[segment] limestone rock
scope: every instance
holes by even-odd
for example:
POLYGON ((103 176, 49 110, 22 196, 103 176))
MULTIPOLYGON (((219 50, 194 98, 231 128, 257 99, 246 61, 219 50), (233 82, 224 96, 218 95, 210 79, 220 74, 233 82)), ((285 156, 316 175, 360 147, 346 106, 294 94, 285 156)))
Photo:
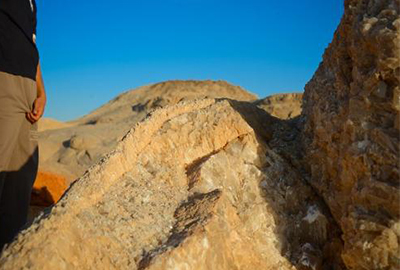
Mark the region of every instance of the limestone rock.
POLYGON ((77 180, 50 213, 40 218, 3 252, 0 262, 2 269, 197 269, 291 269, 296 265, 305 269, 341 268, 332 255, 332 245, 340 235, 324 204, 302 178, 298 172, 268 146, 268 141, 273 140, 273 128, 278 120, 250 103, 225 100, 204 99, 200 101, 180 103, 157 110, 133 128, 113 151, 77 180))
POLYGON ((319 68, 305 90, 302 116, 283 121, 267 113, 270 100, 254 101, 254 96, 221 82, 178 82, 162 83, 123 94, 101 108, 59 130, 48 130, 41 133, 41 138, 58 147, 58 151, 46 151, 45 164, 62 173, 78 168, 78 173, 91 164, 95 164, 72 185, 57 205, 40 217, 1 253, 0 264, 2 269, 265 269, 337 270, 344 269, 400 269, 400 195, 399 190, 400 122, 400 16, 400 0, 346 0, 344 16, 319 68), (208 98, 203 89, 215 93, 229 93, 243 102, 224 99, 219 96, 208 98), (177 98, 176 89, 182 90, 183 96, 177 98), (87 134, 95 135, 95 141, 86 138, 87 134), (105 151, 111 152, 100 160, 105 151))
POLYGON ((42 120, 40 125, 42 132, 38 133, 41 150, 40 161, 40 170, 60 174, 66 178, 69 183, 85 172, 89 166, 99 161, 101 157, 114 149, 120 140, 129 130, 133 126, 144 119, 150 112, 168 105, 174 105, 180 101, 207 98, 230 98, 235 100, 248 101, 256 100, 256 96, 239 87, 223 81, 168 81, 134 89, 122 94, 84 117, 67 123, 57 123, 53 120, 42 120))
MULTIPOLYGON (((123 93, 100 108, 77 120, 65 123, 50 119, 43 119, 39 122, 40 160, 40 166, 39 170, 41 174, 37 181, 49 183, 53 181, 52 174, 65 178, 66 185, 62 183, 57 189, 65 191, 71 182, 81 175, 92 165, 99 161, 102 156, 113 150, 121 139, 131 127, 145 118, 148 113, 162 107, 175 104, 183 100, 193 100, 207 97, 216 98, 229 98, 246 101, 256 100, 256 96, 239 87, 223 81, 169 81, 142 87, 123 93), (49 174, 49 179, 44 179, 49 174)), ((46 188, 51 196, 58 197, 58 194, 51 194, 54 189, 54 184, 46 188)))
POLYGON ((396 0, 346 0, 344 16, 329 47, 325 52, 323 60, 313 78, 306 86, 303 102, 305 127, 303 138, 307 169, 311 176, 309 181, 324 198, 342 230, 345 246, 342 256, 349 269, 400 269, 399 227, 400 207, 399 145, 400 41, 400 1, 396 0))
MULTIPOLYGON (((206 97, 221 98, 231 98, 236 100, 251 101, 257 98, 241 88, 222 81, 167 81, 126 92, 120 95, 105 105, 82 118, 68 123, 58 122, 52 119, 42 119, 39 124, 40 131, 39 135, 40 141, 40 175, 36 181, 51 184, 47 187, 42 186, 51 197, 59 198, 59 191, 65 191, 69 184, 88 169, 92 165, 99 161, 101 157, 111 151, 130 128, 152 111, 167 105, 173 105, 180 101, 197 99, 206 97), (53 174, 66 179, 60 182, 54 181, 53 174), (59 183, 58 189, 54 187, 59 183), (51 193, 56 190, 55 194, 51 193)), ((269 112, 279 112, 279 115, 288 114, 287 110, 282 111, 281 107, 288 108, 284 104, 293 98, 280 95, 279 97, 270 97, 267 105, 259 106, 269 112), (277 106, 281 109, 273 109, 277 106)), ((37 194, 33 193, 34 200, 38 198, 37 194)), ((259 104, 266 104, 266 101, 260 101, 259 104)), ((33 200, 32 205, 38 204, 33 200)), ((44 198, 42 193, 39 198, 44 198)))

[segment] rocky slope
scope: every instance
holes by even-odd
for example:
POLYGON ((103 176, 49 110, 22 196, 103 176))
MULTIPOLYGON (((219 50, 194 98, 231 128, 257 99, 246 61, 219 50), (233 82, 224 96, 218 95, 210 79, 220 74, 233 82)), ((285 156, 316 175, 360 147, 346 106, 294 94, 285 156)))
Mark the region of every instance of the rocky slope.
POLYGON ((46 120, 41 123, 40 144, 41 148, 40 163, 40 170, 49 173, 54 173, 65 177, 68 184, 87 170, 89 166, 94 164, 105 154, 111 151, 132 126, 144 119, 148 113, 158 108, 176 104, 180 101, 207 98, 229 98, 244 101, 256 100, 256 96, 239 87, 223 81, 168 81, 132 90, 120 95, 103 106, 78 120, 66 123, 58 123, 53 120, 46 120))
MULTIPOLYGON (((123 93, 100 108, 77 120, 65 123, 50 119, 42 119, 39 124, 40 153, 40 173, 36 181, 33 194, 34 199, 31 203, 35 206, 49 206, 58 201, 60 194, 64 192, 69 184, 88 169, 92 165, 99 161, 101 157, 111 151, 132 126, 144 119, 151 111, 186 100, 202 99, 207 97, 214 98, 228 98, 245 101, 251 101, 256 100, 256 96, 239 87, 223 81, 169 81, 142 87, 123 93)), ((301 107, 300 95, 289 94, 269 97, 254 102, 258 105, 275 116, 285 118, 298 115, 301 107)), ((32 215, 32 217, 36 215, 36 210, 32 215)))
MULTIPOLYGON (((141 118, 114 149, 73 184, 57 205, 39 218, 8 247, 3 252, 0 259, 1 269, 279 269, 383 269, 388 270, 400 268, 399 129, 400 21, 399 0, 346 0, 344 16, 319 68, 305 90, 302 116, 282 121, 259 108, 260 102, 223 99, 204 98, 194 101, 176 99, 175 105, 164 106, 141 118)), ((95 140, 81 138, 92 131, 110 129, 110 120, 130 125, 129 119, 118 115, 118 110, 139 113, 147 106, 153 106, 151 101, 132 107, 131 103, 119 106, 118 98, 94 113, 75 122, 77 135, 60 130, 64 149, 71 148, 77 161, 95 149, 95 140)), ((53 154, 62 156, 62 151, 53 154)))
POLYGON ((157 110, 128 133, 118 147, 77 181, 47 217, 37 221, 33 226, 19 236, 18 240, 5 250, 0 261, 3 269, 73 269, 197 269, 292 269, 293 264, 306 270, 335 264, 338 259, 335 255, 340 247, 339 233, 324 204, 294 169, 268 146, 267 142, 275 140, 273 128, 279 121, 252 104, 236 101, 205 99, 197 102, 187 102, 157 110))
POLYGON ((400 69, 400 0, 372 0, 366 1, 346 0, 345 5, 345 14, 335 34, 333 41, 324 54, 323 62, 305 89, 304 104, 305 128, 303 136, 304 150, 307 154, 306 163, 311 176, 309 181, 324 198, 342 229, 345 248, 342 256, 347 266, 352 269, 400 269, 400 250, 399 246, 400 234, 400 196, 399 153, 400 69))

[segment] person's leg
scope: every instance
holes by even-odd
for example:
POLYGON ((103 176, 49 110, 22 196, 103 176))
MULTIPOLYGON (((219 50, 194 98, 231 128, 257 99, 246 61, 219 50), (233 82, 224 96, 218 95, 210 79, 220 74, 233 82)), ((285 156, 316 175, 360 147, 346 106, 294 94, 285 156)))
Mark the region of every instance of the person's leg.
MULTIPOLYGON (((9 170, 9 166, 16 144, 17 146, 18 135, 22 121, 16 117, 5 119, 2 117, 0 117, 0 149, 1 157, 0 168, 0 250, 2 249, 3 245, 9 241, 10 236, 10 230, 7 224, 9 219, 5 214, 7 203, 1 203, 4 199, 5 195, 9 192, 6 183, 8 176, 11 172, 9 170)), ((2 105, 0 101, 0 108, 2 105)))
POLYGON ((0 199, 3 189, 4 181, 13 152, 17 142, 20 129, 25 117, 23 111, 25 110, 19 105, 21 102, 17 92, 21 92, 22 90, 14 88, 21 88, 13 76, 2 72, 0 72, 0 199))
POLYGON ((10 166, 11 170, 6 174, 3 186, 3 192, 0 201, 0 242, 9 243, 23 227, 27 223, 27 219, 33 183, 36 177, 38 164, 38 152, 37 147, 32 146, 34 141, 29 141, 30 126, 26 127, 26 123, 24 121, 12 159, 10 161, 10 166))
POLYGON ((32 107, 36 92, 35 83, 31 80, 16 76, 0 73, 0 154, 1 152, 0 164, 0 250, 5 243, 9 243, 26 223, 32 186, 36 176, 38 163, 38 157, 36 129, 36 125, 31 125, 25 117, 25 113, 29 111, 32 107))

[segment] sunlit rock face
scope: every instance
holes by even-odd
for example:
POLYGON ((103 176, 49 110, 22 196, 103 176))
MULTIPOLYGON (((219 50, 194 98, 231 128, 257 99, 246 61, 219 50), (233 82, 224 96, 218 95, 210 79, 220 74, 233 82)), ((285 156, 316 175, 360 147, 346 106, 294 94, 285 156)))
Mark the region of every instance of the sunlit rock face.
POLYGON ((268 142, 274 140, 273 127, 280 121, 250 103, 222 100, 205 99, 197 102, 182 103, 158 110, 130 131, 117 148, 91 169, 75 183, 47 217, 38 220, 3 252, 0 262, 2 269, 247 269, 292 269, 295 265, 301 269, 320 269, 325 265, 335 265, 339 233, 324 204, 294 169, 279 155, 268 146, 268 142))
MULTIPOLYGON (((317 72, 305 88, 302 116, 283 121, 269 114, 247 93, 241 101, 215 98, 175 99, 172 105, 155 103, 154 111, 128 123, 131 114, 143 113, 147 103, 142 106, 126 106, 127 97, 135 98, 134 92, 123 95, 88 116, 74 122, 80 135, 63 129, 55 133, 56 139, 69 138, 60 153, 48 152, 49 156, 58 155, 57 162, 75 162, 79 150, 100 157, 99 152, 92 152, 104 141, 93 139, 94 130, 103 131, 110 129, 112 121, 118 120, 120 128, 111 130, 112 143, 108 145, 111 151, 79 178, 53 208, 38 219, 3 251, 0 260, 1 269, 220 269, 298 269, 302 270, 349 269, 400 269, 399 240, 400 233, 399 214, 399 112, 400 34, 399 1, 345 1, 345 14, 317 72), (133 126, 118 144, 116 134, 133 126)), ((170 87, 163 84, 152 89, 157 92, 170 87)))
MULTIPOLYGON (((228 98, 243 101, 251 101, 256 100, 256 96, 242 88, 223 81, 166 81, 128 91, 118 96, 106 104, 80 119, 68 122, 61 122, 51 119, 41 119, 39 123, 40 153, 40 172, 36 182, 40 188, 40 192, 36 186, 33 195, 32 205, 37 206, 37 196, 53 198, 45 199, 47 203, 39 205, 48 206, 57 201, 62 193, 66 190, 71 182, 80 176, 92 165, 99 161, 101 157, 114 149, 119 141, 128 131, 131 127, 145 118, 147 114, 154 110, 186 100, 192 100, 206 98, 228 98)), ((258 106, 264 109, 272 115, 283 119, 298 116, 301 110, 301 94, 279 94, 255 101, 258 106)))
POLYGON ((304 149, 307 154, 308 171, 311 175, 310 182, 323 197, 343 231, 344 249, 342 256, 349 269, 400 269, 400 251, 399 247, 400 225, 399 221, 400 203, 399 155, 400 63, 400 19, 399 14, 400 0, 370 0, 366 1, 346 0, 345 5, 345 14, 335 34, 333 41, 324 54, 323 61, 312 79, 306 86, 304 100, 305 131, 303 135, 304 149))
POLYGON ((169 105, 174 105, 179 102, 207 98, 228 98, 243 101, 253 101, 258 98, 239 86, 235 86, 224 81, 183 81, 178 80, 162 82, 137 88, 121 94, 99 108, 80 118, 63 124, 50 119, 44 119, 40 124, 39 142, 41 147, 40 164, 40 171, 57 174, 66 178, 68 184, 80 176, 92 165, 98 162, 102 156, 113 150, 121 139, 133 126, 144 119, 150 112, 169 105))
POLYGON ((207 98, 228 98, 243 101, 255 101, 257 97, 244 89, 224 81, 215 81, 173 80, 140 87, 126 92, 119 95, 112 100, 81 118, 67 122, 61 122, 51 119, 40 119, 39 124, 40 155, 39 172, 32 195, 30 219, 36 216, 39 211, 45 206, 50 206, 56 203, 72 182, 80 176, 91 166, 96 163, 106 154, 113 150, 121 139, 133 126, 144 119, 151 111, 186 100, 186 101, 207 98))
MULTIPOLYGON (((32 195, 34 200, 30 203, 34 206, 48 206, 58 201, 59 197, 68 187, 71 182, 80 176, 92 165, 99 161, 101 157, 114 149, 122 137, 137 123, 143 120, 151 111, 186 100, 186 101, 207 98, 228 98, 243 101, 254 101, 257 97, 242 88, 223 81, 182 81, 176 80, 158 83, 128 91, 119 95, 115 98, 82 118, 68 122, 60 122, 53 119, 43 119, 39 120, 40 155, 40 163, 39 174, 36 180, 35 190, 32 195), (38 204, 38 197, 43 201, 38 204)), ((280 118, 294 117, 301 113, 301 95, 293 94, 279 94, 255 101, 257 105, 273 115, 280 118)))

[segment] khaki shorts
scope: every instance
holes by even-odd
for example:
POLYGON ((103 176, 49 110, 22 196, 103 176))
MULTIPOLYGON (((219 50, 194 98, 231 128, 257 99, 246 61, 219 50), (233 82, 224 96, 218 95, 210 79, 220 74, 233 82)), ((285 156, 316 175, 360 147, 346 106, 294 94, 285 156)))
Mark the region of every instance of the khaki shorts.
POLYGON ((10 242, 24 225, 27 221, 27 217, 29 206, 32 187, 37 174, 38 162, 37 124, 32 125, 26 118, 26 113, 32 110, 33 103, 36 97, 36 82, 30 79, 1 72, 0 73, 0 248, 6 243, 10 242))

